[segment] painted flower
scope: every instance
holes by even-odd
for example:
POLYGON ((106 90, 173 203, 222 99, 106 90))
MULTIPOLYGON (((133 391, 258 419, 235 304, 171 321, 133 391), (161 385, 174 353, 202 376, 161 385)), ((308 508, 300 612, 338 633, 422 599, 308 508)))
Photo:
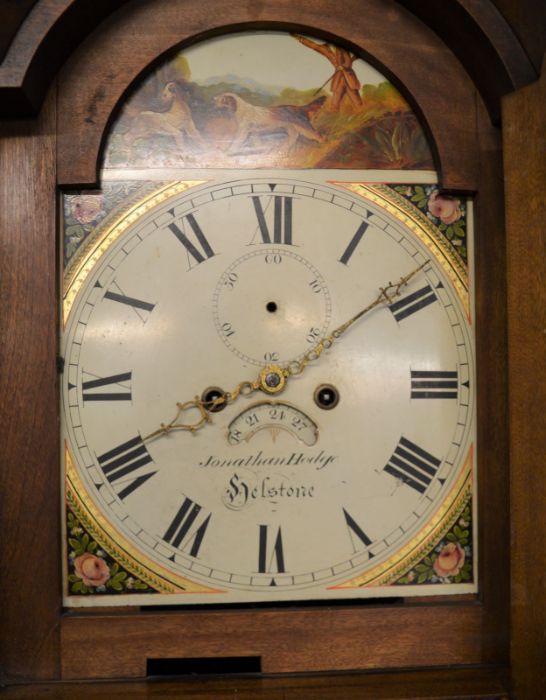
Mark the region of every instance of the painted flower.
POLYGON ((451 197, 439 194, 439 193, 436 189, 431 195, 428 201, 428 210, 433 216, 440 219, 442 223, 449 225, 460 219, 462 215, 460 207, 460 201, 451 197))
POLYGON ((73 198, 71 202, 72 216, 81 224, 88 224, 96 220, 102 211, 103 205, 103 199, 102 195, 80 195, 73 198))
POLYGON ((444 546, 433 563, 434 572, 441 578, 446 578, 450 576, 455 576, 459 573, 463 566, 465 561, 465 553, 461 546, 457 543, 451 542, 444 546))
POLYGON ((82 579, 84 584, 88 586, 99 587, 106 583, 110 577, 109 567, 104 560, 90 553, 85 553, 74 559, 75 572, 78 577, 82 579))

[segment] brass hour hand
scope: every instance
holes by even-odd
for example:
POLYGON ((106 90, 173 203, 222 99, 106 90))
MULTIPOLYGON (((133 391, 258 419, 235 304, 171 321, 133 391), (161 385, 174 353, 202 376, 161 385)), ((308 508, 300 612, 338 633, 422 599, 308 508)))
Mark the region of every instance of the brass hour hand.
POLYGON ((149 441, 175 431, 188 431, 194 433, 211 421, 211 414, 221 407, 237 400, 240 395, 247 396, 259 390, 267 394, 276 394, 283 391, 290 377, 301 374, 308 364, 318 359, 324 350, 329 348, 357 321, 376 307, 391 304, 401 293, 413 277, 417 275, 430 261, 426 261, 395 283, 388 282, 385 287, 381 287, 377 298, 322 339, 299 360, 294 360, 283 366, 274 364, 264 367, 254 381, 244 381, 239 383, 232 392, 219 391, 216 398, 209 400, 195 396, 192 400, 176 404, 177 411, 172 421, 166 424, 161 423, 160 427, 145 437, 143 441, 149 441), (182 415, 194 413, 194 422, 185 422, 182 415))

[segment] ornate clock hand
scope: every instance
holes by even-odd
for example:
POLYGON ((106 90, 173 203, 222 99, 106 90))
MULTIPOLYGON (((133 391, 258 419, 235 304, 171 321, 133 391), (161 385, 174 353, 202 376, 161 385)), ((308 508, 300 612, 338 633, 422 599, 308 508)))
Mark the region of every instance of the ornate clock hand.
POLYGON ((289 377, 300 375, 309 363, 319 358, 323 351, 330 348, 353 324, 373 309, 384 304, 389 304, 400 295, 401 291, 408 283, 416 275, 429 263, 429 259, 395 283, 389 281, 386 287, 380 288, 380 292, 377 298, 322 339, 299 360, 293 360, 284 367, 277 365, 269 365, 263 368, 255 381, 244 381, 238 384, 232 392, 227 392, 212 401, 204 401, 196 395, 193 400, 182 403, 177 403, 177 413, 171 422, 167 424, 161 423, 159 428, 143 438, 143 442, 149 441, 173 431, 185 430, 193 433, 200 429, 211 420, 210 414, 217 406, 234 402, 241 395, 249 395, 258 390, 271 394, 279 393, 283 390, 289 377), (181 417, 184 411, 196 410, 200 416, 192 423, 181 423, 181 417))

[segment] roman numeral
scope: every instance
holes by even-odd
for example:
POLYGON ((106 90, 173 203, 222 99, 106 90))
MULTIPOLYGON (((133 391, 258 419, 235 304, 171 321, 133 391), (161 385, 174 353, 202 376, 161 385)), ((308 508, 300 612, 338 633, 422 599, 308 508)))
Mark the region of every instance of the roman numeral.
MULTIPOLYGON (((131 381, 132 371, 101 378, 99 377, 82 382, 82 396, 84 401, 130 401, 132 397, 130 387, 126 386, 122 383, 131 381), (117 387, 116 391, 101 390, 106 387, 113 388, 117 387)), ((90 374, 85 371, 84 374, 90 374)))
POLYGON ((420 493, 424 493, 436 474, 441 462, 435 457, 407 439, 402 436, 393 454, 384 468, 385 471, 396 478, 401 480, 406 484, 420 493))
MULTIPOLYGON (((152 312, 155 307, 155 304, 139 299, 125 295, 117 283, 114 282, 112 286, 115 289, 108 289, 102 298, 131 307, 140 319, 143 323, 147 320, 148 314, 152 312)), ((95 286, 100 287, 101 285, 97 282, 95 286)))
POLYGON ((457 371, 429 371, 411 370, 411 399, 457 399, 458 378, 457 371))
POLYGON ((156 305, 131 297, 125 296, 125 295, 110 291, 107 291, 104 296, 104 298, 124 304, 132 307, 135 309, 141 309, 147 311, 152 311, 156 305))
POLYGON ((352 533, 357 536, 360 541, 367 547, 373 543, 370 539, 354 519, 348 512, 345 508, 342 508, 345 519, 349 532, 353 546, 354 551, 356 551, 353 538, 352 533))
MULTIPOLYGON (((194 215, 191 213, 180 218, 177 223, 171 223, 167 226, 185 248, 187 252, 198 264, 203 262, 207 259, 213 257, 215 254, 205 236, 194 215), (196 239, 195 244, 190 238, 196 239)), ((174 209, 168 212, 174 217, 174 209)), ((191 270, 191 260, 188 258, 191 270)))
POLYGON ((98 462, 109 483, 122 487, 117 493, 120 499, 124 499, 152 477, 157 471, 144 473, 138 476, 133 475, 137 470, 153 461, 142 441, 141 437, 137 436, 97 457, 98 462), (128 480, 124 477, 134 477, 128 480))
POLYGON ((176 515, 163 536, 163 540, 175 547, 185 551, 190 547, 189 552, 190 556, 197 557, 205 534, 211 518, 210 512, 206 517, 197 527, 193 527, 197 523, 202 507, 186 496, 176 515))
POLYGON ((346 249, 342 255, 338 261, 346 265, 363 237, 369 225, 365 220, 360 225, 357 230, 346 249))
POLYGON ((279 244, 292 245, 292 198, 281 196, 270 196, 264 209, 262 205, 262 199, 258 196, 252 196, 252 199, 258 221, 259 229, 263 243, 269 244, 274 243, 279 244), (266 219, 266 213, 270 208, 271 202, 273 202, 273 236, 271 236, 271 230, 266 219))
POLYGON ((275 565, 277 573, 283 573, 286 571, 285 567, 281 528, 279 527, 275 538, 275 542, 269 554, 268 535, 268 525, 259 525, 259 544, 258 567, 259 573, 270 573, 275 565))
POLYGON ((391 304, 388 307, 393 314, 396 321, 399 322, 404 319, 429 305, 438 299, 430 285, 426 286, 414 292, 391 304))

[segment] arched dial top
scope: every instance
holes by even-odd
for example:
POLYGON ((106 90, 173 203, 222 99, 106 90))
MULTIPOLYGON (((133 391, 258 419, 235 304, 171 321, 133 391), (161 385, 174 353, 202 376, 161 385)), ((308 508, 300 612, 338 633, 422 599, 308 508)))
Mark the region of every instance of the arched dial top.
MULTIPOLYGON (((473 334, 461 296, 461 270, 452 270, 424 223, 397 209, 397 198, 380 187, 369 188, 370 197, 357 196, 338 185, 262 173, 242 178, 184 186, 173 183, 139 203, 91 241, 72 272, 63 338, 63 432, 80 486, 79 495, 109 537, 143 565, 182 585, 189 580, 222 593, 206 595, 206 602, 309 599, 391 594, 388 587, 341 587, 402 563, 435 532, 456 498, 474 436, 474 375, 473 334), (207 427, 198 431, 157 430, 172 418, 178 405, 196 411, 207 427), (217 400, 213 411, 201 399, 207 387, 232 395, 244 383, 234 400, 217 400), (336 393, 336 404, 327 411, 316 395, 321 385, 336 393), (250 386, 272 394, 275 374, 283 390, 266 400, 250 386)), ((199 593, 185 593, 184 602, 205 602, 199 593)))

